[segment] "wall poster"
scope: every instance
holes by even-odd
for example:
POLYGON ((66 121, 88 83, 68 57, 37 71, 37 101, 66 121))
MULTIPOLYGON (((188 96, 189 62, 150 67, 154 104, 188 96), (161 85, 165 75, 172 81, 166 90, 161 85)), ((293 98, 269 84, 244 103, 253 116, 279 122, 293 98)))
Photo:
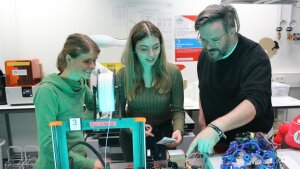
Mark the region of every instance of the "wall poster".
POLYGON ((175 62, 177 62, 198 61, 198 58, 202 50, 202 44, 198 42, 197 37, 197 33, 194 28, 194 23, 197 17, 198 16, 192 15, 183 15, 175 17, 174 28, 175 28, 174 32, 175 40, 175 62))

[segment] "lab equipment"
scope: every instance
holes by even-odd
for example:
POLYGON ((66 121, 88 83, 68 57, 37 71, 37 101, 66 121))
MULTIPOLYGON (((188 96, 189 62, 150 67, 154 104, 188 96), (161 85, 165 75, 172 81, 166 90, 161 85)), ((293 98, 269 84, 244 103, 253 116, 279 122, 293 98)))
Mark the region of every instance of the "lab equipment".
POLYGON ((240 169, 261 168, 280 169, 281 165, 282 165, 280 160, 278 157, 273 143, 266 138, 266 135, 260 132, 256 133, 246 132, 238 135, 235 140, 230 143, 230 146, 223 156, 222 159, 223 163, 220 165, 221 169, 240 169))
POLYGON ((16 105, 33 104, 33 97, 37 88, 39 82, 41 81, 42 77, 41 66, 39 60, 40 59, 33 59, 29 60, 9 60, 5 61, 6 81, 6 87, 5 87, 7 103, 10 105, 16 105))
POLYGON ((145 141, 145 118, 127 118, 109 119, 87 120, 82 120, 78 118, 74 118, 67 121, 55 121, 50 123, 49 125, 51 129, 54 154, 55 169, 69 169, 69 156, 67 151, 67 147, 66 132, 72 131, 76 131, 81 130, 81 131, 92 130, 97 130, 111 128, 109 129, 124 128, 131 128, 132 130, 133 149, 134 169, 146 168, 146 164, 145 141))
POLYGON ((6 87, 22 86, 31 86, 35 85, 41 81, 42 77, 41 67, 40 64, 39 59, 33 59, 29 60, 9 60, 5 61, 6 82, 6 87))
POLYGON ((6 99, 5 87, 6 85, 5 75, 3 73, 1 69, 0 70, 0 105, 4 105, 7 104, 6 99))

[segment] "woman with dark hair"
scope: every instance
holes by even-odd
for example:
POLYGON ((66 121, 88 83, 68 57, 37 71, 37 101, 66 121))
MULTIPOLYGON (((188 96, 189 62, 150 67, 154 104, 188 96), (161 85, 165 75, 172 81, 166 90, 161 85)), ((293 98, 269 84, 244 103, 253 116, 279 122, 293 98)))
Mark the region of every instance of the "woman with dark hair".
MULTIPOLYGON (((87 85, 86 82, 90 77, 91 72, 95 67, 95 62, 100 52, 99 47, 88 36, 81 34, 72 34, 67 38, 62 50, 59 55, 57 61, 57 67, 60 72, 59 74, 52 73, 43 79, 35 95, 34 100, 38 133, 38 141, 40 149, 38 158, 35 167, 37 169, 54 169, 54 160, 49 122, 54 121, 64 121, 70 118, 93 118, 93 99, 92 94, 87 85), (86 104, 86 109, 82 106, 86 104)), ((86 149, 81 145, 79 145, 70 150, 69 155, 74 160, 74 168, 95 169, 101 169, 103 167, 99 160, 95 160, 86 158, 86 149)), ((67 133, 67 143, 72 144, 79 141, 83 141, 83 131, 73 131, 67 133)))
MULTIPOLYGON (((146 117, 146 147, 151 150, 154 160, 158 160, 165 159, 166 153, 166 149, 174 148, 182 143, 182 138, 184 122, 183 95, 183 81, 181 73, 175 65, 167 62, 163 38, 161 32, 154 24, 149 21, 141 21, 134 26, 131 31, 122 57, 122 62, 125 66, 118 72, 118 82, 121 87, 121 97, 120 101, 122 117, 146 117), (166 145, 157 145, 156 143, 164 137, 171 137, 175 139, 175 142, 166 145), (127 103, 127 111, 125 109, 127 103)), ((132 136, 130 130, 121 130, 120 135, 120 144, 126 161, 132 161, 132 136)))

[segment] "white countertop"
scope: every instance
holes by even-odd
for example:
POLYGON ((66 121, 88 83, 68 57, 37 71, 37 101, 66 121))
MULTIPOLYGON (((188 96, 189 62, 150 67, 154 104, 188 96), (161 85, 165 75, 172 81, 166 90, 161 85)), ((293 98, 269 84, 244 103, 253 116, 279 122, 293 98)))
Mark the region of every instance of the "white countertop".
MULTIPOLYGON (((279 107, 287 107, 285 108, 292 107, 300 107, 300 100, 297 99, 289 96, 272 96, 272 105, 274 108, 279 107)), ((198 110, 199 108, 199 103, 189 98, 185 98, 184 103, 184 108, 187 110, 198 110)), ((6 110, 25 109, 33 109, 35 108, 34 105, 19 105, 15 106, 5 105, 0 105, 0 110, 6 110)))
POLYGON ((279 107, 284 107, 282 108, 287 107, 285 108, 292 107, 300 107, 300 100, 297 99, 289 96, 276 96, 272 97, 272 105, 274 108, 279 107))
MULTIPOLYGON (((272 103, 272 107, 275 108, 294 108, 299 107, 300 109, 300 100, 297 99, 290 96, 273 96, 271 97, 272 103)), ((184 103, 184 108, 187 110, 195 110, 199 109, 199 104, 198 102, 193 100, 189 98, 185 98, 184 103)))
POLYGON ((11 110, 26 109, 33 109, 36 107, 33 105, 19 105, 15 106, 5 105, 0 105, 0 110, 11 110))

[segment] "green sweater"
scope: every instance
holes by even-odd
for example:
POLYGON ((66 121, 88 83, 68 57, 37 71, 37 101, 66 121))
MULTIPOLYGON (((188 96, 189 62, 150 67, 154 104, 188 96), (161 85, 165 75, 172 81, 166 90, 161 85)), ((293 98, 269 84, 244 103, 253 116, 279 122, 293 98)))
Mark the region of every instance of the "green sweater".
MULTIPOLYGON (((84 119, 93 117, 92 111, 93 107, 93 98, 88 86, 81 82, 70 80, 63 78, 56 74, 51 74, 43 79, 34 97, 34 99, 36 118, 38 132, 39 154, 35 167, 37 169, 54 169, 54 161, 51 137, 51 131, 49 126, 49 122, 54 121, 65 121, 70 119, 68 118, 84 118, 84 119), (85 112, 83 105, 86 105, 87 108, 85 112)), ((94 160, 85 157, 86 153, 85 147, 81 145, 78 145, 69 152, 69 156, 73 158, 75 168, 93 169, 94 165, 94 160)), ((72 144, 79 141, 83 141, 83 131, 73 131, 67 133, 67 143, 72 144)))
POLYGON ((172 77, 172 87, 170 92, 164 94, 160 94, 152 87, 146 88, 139 94, 138 94, 134 100, 130 101, 127 100, 125 95, 124 88, 124 69, 120 70, 117 76, 118 83, 121 87, 120 98, 121 108, 122 112, 125 112, 125 108, 126 102, 128 106, 126 113, 122 113, 124 117, 146 117, 146 123, 155 126, 159 125, 166 121, 171 119, 173 123, 173 131, 178 130, 183 134, 183 129, 184 125, 185 115, 183 107, 184 96, 183 87, 183 81, 182 76, 180 70, 176 66, 172 64, 168 64, 168 68, 172 77))

